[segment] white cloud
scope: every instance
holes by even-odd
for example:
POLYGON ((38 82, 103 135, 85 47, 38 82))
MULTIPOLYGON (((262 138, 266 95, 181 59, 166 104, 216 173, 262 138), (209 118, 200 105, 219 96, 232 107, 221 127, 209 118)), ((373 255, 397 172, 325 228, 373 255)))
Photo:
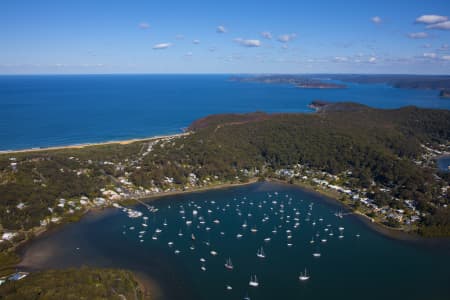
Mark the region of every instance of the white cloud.
POLYGON ((261 36, 267 39, 272 39, 272 35, 271 32, 265 31, 266 32, 261 32, 261 36))
POLYGON ((423 15, 419 17, 414 21, 417 23, 429 24, 433 24, 447 21, 448 19, 448 17, 447 16, 435 15, 423 15))
POLYGON ((237 38, 233 40, 240 45, 246 47, 259 47, 261 46, 261 42, 259 40, 253 39, 245 39, 237 38))
POLYGON ((428 33, 424 32, 415 32, 417 33, 412 33, 408 34, 408 37, 412 39, 423 39, 428 37, 428 33))
POLYGON ((429 25, 425 28, 430 29, 435 29, 446 30, 450 30, 450 21, 446 21, 444 22, 437 23, 435 24, 429 25))
POLYGON ((139 25, 139 28, 142 29, 146 29, 150 28, 150 25, 149 24, 145 22, 141 22, 139 25))
POLYGON ((376 24, 378 24, 382 23, 383 19, 382 21, 381 17, 377 16, 375 16, 371 18, 371 21, 376 24))
POLYGON ((292 34, 287 34, 279 35, 278 37, 278 41, 285 43, 289 42, 295 38, 296 38, 297 35, 294 33, 290 33, 292 34))
POLYGON ((450 55, 449 55, 442 56, 442 59, 448 61, 450 61, 450 55))
POLYGON ((178 40, 183 40, 184 39, 184 35, 179 34, 175 36, 175 39, 178 40))
POLYGON ((423 55, 425 58, 429 58, 434 59, 438 56, 437 55, 436 53, 425 53, 423 55))
POLYGON ((172 44, 170 43, 160 43, 153 46, 154 51, 155 50, 159 50, 166 49, 172 46, 172 44))
POLYGON ((192 41, 194 45, 195 44, 200 44, 200 41, 197 39, 196 39, 192 41))
POLYGON ((347 62, 348 60, 348 58, 347 57, 337 56, 332 59, 336 62, 347 62))
POLYGON ((188 52, 183 56, 188 57, 192 57, 193 53, 192 52, 188 52))
POLYGON ((216 51, 216 47, 210 47, 208 50, 211 52, 215 52, 216 51))
POLYGON ((219 33, 226 33, 227 31, 227 30, 223 25, 219 25, 216 29, 216 32, 219 33))
POLYGON ((376 57, 370 57, 368 60, 369 63, 375 63, 377 59, 376 57))

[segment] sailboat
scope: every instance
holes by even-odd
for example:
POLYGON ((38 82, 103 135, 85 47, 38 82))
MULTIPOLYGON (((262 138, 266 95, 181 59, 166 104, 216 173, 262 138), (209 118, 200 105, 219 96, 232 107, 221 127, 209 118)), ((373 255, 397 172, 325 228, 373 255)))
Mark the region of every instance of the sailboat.
POLYGON ((257 255, 256 253, 257 257, 261 258, 265 258, 266 256, 264 252, 263 248, 262 246, 259 250, 258 248, 257 255))
POLYGON ((235 269, 234 268, 233 264, 232 263, 231 258, 228 258, 226 261, 225 265, 224 265, 226 269, 231 270, 235 269))
POLYGON ((191 239, 194 241, 196 239, 194 234, 192 232, 191 237, 191 239))
POLYGON ((300 273, 299 280, 301 281, 305 281, 309 279, 310 277, 307 273, 306 267, 304 273, 300 273))
POLYGON ((259 285, 259 283, 257 279, 256 275, 250 277, 249 286, 254 287, 258 287, 259 285))

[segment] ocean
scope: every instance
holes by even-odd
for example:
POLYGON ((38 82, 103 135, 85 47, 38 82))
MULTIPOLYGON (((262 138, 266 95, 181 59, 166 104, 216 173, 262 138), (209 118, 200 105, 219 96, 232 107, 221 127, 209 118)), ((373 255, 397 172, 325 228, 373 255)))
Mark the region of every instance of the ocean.
POLYGON ((165 197, 150 202, 158 211, 148 209, 142 204, 133 208, 143 213, 141 217, 131 219, 122 209, 112 208, 88 214, 79 222, 67 225, 38 238, 25 249, 20 269, 62 268, 85 265, 130 269, 153 279, 162 291, 162 299, 242 299, 247 295, 253 300, 291 299, 344 299, 348 300, 409 299, 448 299, 450 284, 448 273, 450 267, 449 240, 440 240, 439 244, 432 245, 425 242, 396 240, 378 233, 356 216, 349 214, 338 204, 324 197, 290 185, 270 183, 257 183, 245 186, 165 197), (250 276, 257 276, 259 287, 249 287, 250 276), (299 276, 306 270, 310 278, 300 282, 299 276), (229 257, 234 269, 228 270, 224 266, 229 257), (264 259, 256 255, 261 246, 265 254, 264 259), (319 258, 312 253, 321 253, 319 258))
POLYGON ((343 101, 353 101, 380 108, 396 108, 408 105, 431 108, 450 109, 450 101, 439 98, 438 91, 397 89, 384 85, 370 85, 348 84, 348 89, 301 89, 288 85, 272 85, 268 84, 235 82, 229 81, 230 75, 47 75, 46 76, 0 76, 0 150, 9 150, 121 140, 179 133, 193 121, 210 114, 219 113, 239 113, 259 111, 272 112, 312 112, 307 106, 312 100, 320 99, 332 102, 343 101))

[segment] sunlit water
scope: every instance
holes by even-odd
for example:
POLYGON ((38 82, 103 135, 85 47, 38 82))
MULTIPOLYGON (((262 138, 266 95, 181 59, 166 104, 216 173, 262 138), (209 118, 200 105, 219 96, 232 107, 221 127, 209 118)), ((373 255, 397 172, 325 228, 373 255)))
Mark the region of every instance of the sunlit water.
POLYGON ((248 186, 166 197, 150 202, 159 211, 151 212, 141 204, 135 208, 149 218, 147 222, 142 218, 129 218, 126 213, 116 208, 89 215, 80 222, 70 225, 36 241, 26 250, 24 266, 36 268, 49 268, 88 265, 128 268, 142 272, 154 278, 161 285, 166 299, 242 299, 247 295, 252 299, 447 299, 450 294, 450 280, 448 274, 450 262, 449 248, 432 248, 417 244, 389 239, 374 231, 354 216, 349 215, 339 206, 322 197, 291 186, 269 183, 256 183, 248 186), (249 287, 250 275, 256 275, 259 282, 259 287, 249 287), (306 268, 310 276, 309 280, 299 281, 299 275, 306 268), (231 258, 234 270, 227 270, 224 265, 227 258, 231 258), (256 255, 259 247, 263 247, 266 257, 261 259, 256 255), (343 218, 336 217, 337 212, 343 212, 343 218), (321 253, 320 257, 314 257, 312 253, 321 253), (211 255, 211 251, 216 251, 217 255, 211 255), (253 227, 258 232, 250 232, 253 227))

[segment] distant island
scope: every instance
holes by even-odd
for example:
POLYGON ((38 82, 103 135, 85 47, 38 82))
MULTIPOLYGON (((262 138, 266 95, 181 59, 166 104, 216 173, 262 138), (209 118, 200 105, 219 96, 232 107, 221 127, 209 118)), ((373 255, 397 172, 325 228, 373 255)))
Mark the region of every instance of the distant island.
POLYGON ((445 98, 450 98, 450 89, 448 90, 441 90, 440 95, 440 97, 445 98))
POLYGON ((326 76, 339 81, 366 84, 387 84, 396 88, 413 89, 421 89, 442 90, 446 95, 450 87, 450 75, 377 75, 345 74, 336 74, 334 75, 326 75, 326 76))
POLYGON ((355 74, 336 74, 294 75, 285 75, 263 75, 251 76, 233 77, 229 80, 241 82, 253 82, 273 84, 290 84, 299 88, 312 89, 340 89, 347 88, 345 82, 351 83, 368 84, 386 84, 396 88, 411 89, 423 89, 438 90, 441 98, 450 98, 450 75, 389 75, 355 74), (339 83, 329 82, 331 80, 339 81, 339 83))
POLYGON ((308 89, 342 89, 347 87, 343 84, 338 84, 329 82, 325 82, 322 80, 315 79, 302 75, 260 75, 262 76, 242 77, 233 77, 229 79, 233 81, 244 82, 253 82, 273 84, 289 84, 299 88, 308 89))

